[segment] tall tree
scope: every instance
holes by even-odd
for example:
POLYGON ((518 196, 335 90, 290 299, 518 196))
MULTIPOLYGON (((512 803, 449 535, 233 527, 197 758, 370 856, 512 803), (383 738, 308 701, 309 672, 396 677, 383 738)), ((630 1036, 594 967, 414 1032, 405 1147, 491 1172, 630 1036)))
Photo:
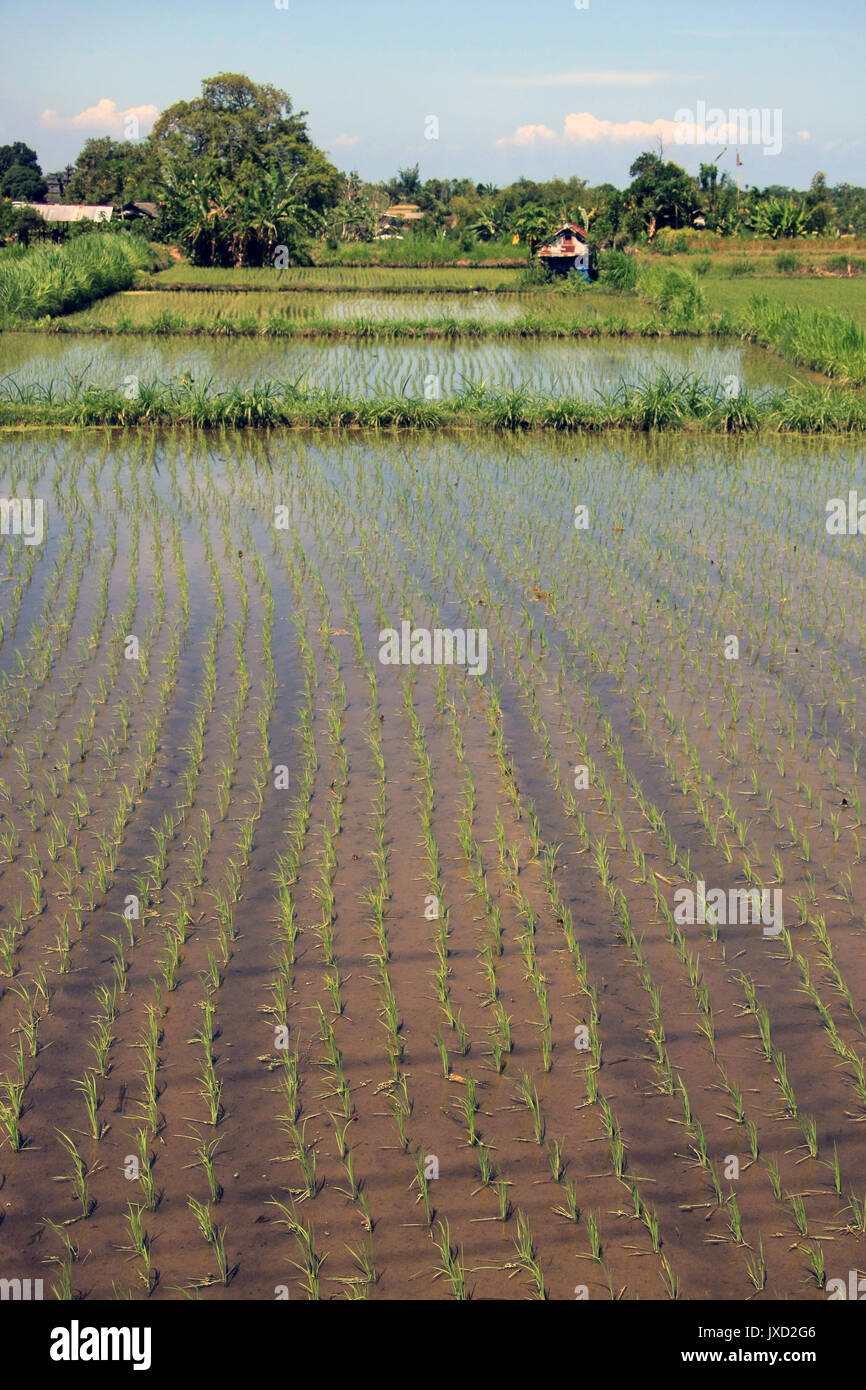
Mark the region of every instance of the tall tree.
POLYGON ((656 154, 646 151, 634 161, 629 172, 633 181, 627 192, 637 230, 648 230, 651 236, 656 229, 666 226, 676 228, 690 225, 692 215, 699 205, 695 182, 680 166, 670 161, 666 162, 656 154))
POLYGON ((38 165, 12 164, 0 178, 0 195, 6 198, 34 202, 42 202, 47 192, 47 186, 38 165))
POLYGON ((294 175, 293 196, 319 213, 334 204, 340 195, 340 174, 309 137, 304 112, 294 112, 288 92, 268 84, 258 84, 242 74, 225 73, 203 80, 201 97, 173 104, 160 115, 148 140, 161 179, 171 170, 191 174, 206 166, 213 176, 241 184, 253 184, 265 171, 274 170, 286 177, 294 175))
POLYGON ((0 175, 5 174, 12 166, 31 166, 41 173, 38 163, 36 151, 20 140, 13 143, 0 146, 0 175))
POLYGON ((147 144, 128 141, 116 141, 107 136, 87 139, 78 157, 73 173, 65 192, 70 201, 95 204, 112 204, 118 207, 137 199, 150 199, 153 194, 151 156, 147 144))
POLYGON ((20 140, 7 145, 0 146, 0 195, 9 199, 38 202, 43 200, 47 192, 47 187, 37 160, 36 152, 20 140))

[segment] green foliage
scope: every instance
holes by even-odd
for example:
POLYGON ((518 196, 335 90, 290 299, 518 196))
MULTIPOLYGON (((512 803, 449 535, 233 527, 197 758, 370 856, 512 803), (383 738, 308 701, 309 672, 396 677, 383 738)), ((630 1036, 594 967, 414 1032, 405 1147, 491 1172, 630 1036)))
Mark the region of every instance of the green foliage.
POLYGON ((394 428, 432 430, 456 426, 504 430, 596 431, 614 429, 649 431, 698 428, 726 434, 760 429, 811 432, 866 431, 866 406, 856 393, 829 387, 806 387, 754 397, 745 392, 729 398, 721 385, 687 373, 678 378, 663 372, 652 379, 620 386, 591 400, 554 393, 533 393, 522 387, 497 391, 474 385, 443 401, 386 394, 374 397, 351 396, 336 388, 305 388, 297 383, 268 381, 216 390, 185 375, 168 382, 152 380, 139 383, 138 395, 130 399, 122 390, 74 382, 70 393, 61 397, 42 387, 25 387, 10 381, 0 383, 0 424, 39 423, 89 425, 187 425, 197 428, 267 428, 275 426, 394 428))
POLYGON ((9 199, 1 199, 0 204, 0 239, 7 242, 14 241, 23 246, 28 245, 32 239, 37 238, 46 232, 47 226, 40 214, 32 207, 16 208, 9 199))
POLYGON ((19 140, 14 143, 0 146, 0 175, 3 175, 14 166, 22 166, 31 167, 39 171, 36 151, 19 140))
POLYGON ((201 97, 169 106, 158 118, 149 141, 160 181, 186 181, 201 174, 208 183, 224 181, 235 185, 241 191, 274 170, 285 180, 294 175, 294 198, 319 213, 338 202, 341 176, 309 138, 304 112, 293 113, 289 93, 268 84, 258 84, 240 74, 225 73, 203 80, 201 97))
POLYGON ((639 272, 635 257, 620 251, 612 250, 599 254, 599 281, 605 286, 620 292, 631 292, 636 288, 639 272))
POLYGON ((693 276, 675 267, 659 267, 651 266, 640 273, 638 284, 639 293, 645 301, 671 319, 692 319, 705 308, 705 298, 702 290, 693 276))
POLYGON ((47 185, 38 166, 15 164, 6 171, 0 180, 0 194, 5 198, 35 202, 43 201, 47 190, 47 185))
POLYGON ((111 204, 118 207, 135 200, 148 200, 153 198, 153 170, 150 149, 147 144, 130 141, 116 141, 107 136, 87 139, 76 161, 74 170, 64 194, 68 201, 95 204, 111 204))
POLYGON ((12 258, 0 257, 0 323, 64 313, 83 306, 104 295, 131 286, 136 271, 152 264, 150 248, 140 239, 123 234, 103 236, 96 231, 63 245, 45 244, 30 249, 23 255, 12 258))
POLYGON ((645 230, 652 233, 663 227, 681 228, 690 225, 692 216, 700 206, 695 181, 678 165, 671 161, 665 162, 656 155, 648 152, 639 156, 632 165, 629 172, 633 180, 626 193, 626 200, 632 211, 631 224, 633 231, 645 230))
POLYGON ((744 331, 744 335, 830 377, 859 386, 866 384, 866 331, 849 316, 832 309, 808 310, 770 301, 766 296, 754 296, 749 300, 744 331))
POLYGON ((321 217, 299 199, 294 191, 298 174, 287 175, 278 169, 258 170, 244 183, 216 174, 211 166, 198 173, 174 165, 164 178, 163 187, 167 218, 195 264, 202 265, 260 266, 272 261, 281 247, 285 265, 310 263, 305 247, 306 235, 321 224, 321 217))
POLYGON ((749 216, 749 224, 758 235, 767 236, 773 239, 784 239, 801 237, 808 235, 808 217, 806 207, 797 205, 791 198, 771 197, 758 203, 749 216))

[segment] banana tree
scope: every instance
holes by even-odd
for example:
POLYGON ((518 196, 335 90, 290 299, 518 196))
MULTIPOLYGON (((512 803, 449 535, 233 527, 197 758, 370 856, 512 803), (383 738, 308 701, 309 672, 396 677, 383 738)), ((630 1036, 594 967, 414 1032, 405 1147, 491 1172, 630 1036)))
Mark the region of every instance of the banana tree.
POLYGON ((802 237, 807 235, 807 214, 805 208, 797 205, 791 200, 774 196, 758 204, 751 216, 750 221, 753 228, 760 235, 768 236, 773 239, 802 237))

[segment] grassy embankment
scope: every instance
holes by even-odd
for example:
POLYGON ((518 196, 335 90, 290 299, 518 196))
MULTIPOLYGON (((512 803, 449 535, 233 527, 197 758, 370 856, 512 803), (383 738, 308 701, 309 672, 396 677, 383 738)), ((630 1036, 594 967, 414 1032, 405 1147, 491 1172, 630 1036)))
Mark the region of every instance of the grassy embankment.
POLYGON ((0 399, 0 425, 54 424, 76 426, 107 425, 184 425, 196 428, 293 426, 312 427, 493 428, 503 430, 644 430, 687 429, 728 433, 759 430, 809 432, 859 432, 866 429, 866 402, 858 394, 827 387, 805 386, 755 397, 745 390, 734 396, 696 376, 662 374, 656 381, 624 384, 592 401, 518 389, 498 392, 475 386, 441 402, 392 395, 363 400, 338 390, 302 388, 291 383, 268 382, 220 390, 186 379, 140 382, 136 398, 130 399, 119 389, 78 385, 71 394, 58 399, 48 387, 17 388, 15 395, 0 399))

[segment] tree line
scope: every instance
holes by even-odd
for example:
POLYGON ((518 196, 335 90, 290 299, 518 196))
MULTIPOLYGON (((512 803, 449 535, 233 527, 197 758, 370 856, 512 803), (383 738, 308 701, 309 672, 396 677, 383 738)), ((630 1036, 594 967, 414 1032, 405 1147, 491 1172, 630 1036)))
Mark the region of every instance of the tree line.
MULTIPOLYGON (((576 176, 539 182, 524 177, 502 188, 464 178, 422 180, 418 165, 399 170, 394 178, 378 185, 337 169, 310 138, 305 111, 295 112, 288 92, 226 72, 203 81, 201 97, 168 106, 144 140, 116 140, 106 136, 88 139, 73 166, 57 176, 64 202, 111 204, 119 212, 136 202, 155 202, 159 215, 147 235, 178 245, 196 263, 204 265, 262 265, 282 255, 285 265, 309 261, 311 242, 371 241, 380 229, 382 214, 391 202, 413 202, 422 215, 409 234, 451 239, 466 249, 481 242, 537 245, 565 221, 579 221, 595 245, 604 248, 651 242, 660 230, 703 226, 724 236, 755 234, 779 238, 866 233, 866 189, 843 184, 831 188, 820 171, 803 192, 781 186, 739 189, 731 175, 708 161, 695 177, 660 152, 644 152, 630 165, 628 186, 594 185, 576 176)), ((48 187, 34 151, 21 141, 0 147, 0 239, 27 241, 46 229, 32 209, 13 209, 13 199, 33 203, 44 200, 48 187)))

